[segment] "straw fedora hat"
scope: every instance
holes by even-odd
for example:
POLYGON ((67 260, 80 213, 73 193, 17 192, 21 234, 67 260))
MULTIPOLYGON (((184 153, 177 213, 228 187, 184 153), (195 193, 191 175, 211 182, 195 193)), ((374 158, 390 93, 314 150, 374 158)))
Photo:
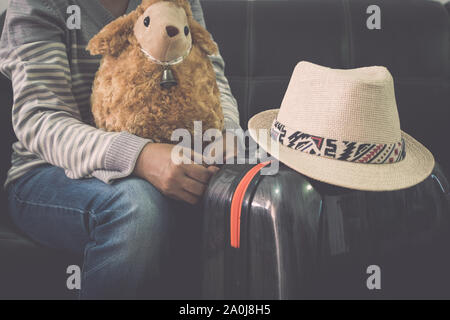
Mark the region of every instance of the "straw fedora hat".
POLYGON ((327 183, 352 189, 372 191, 387 191, 408 188, 421 182, 432 173, 434 165, 433 155, 420 143, 400 129, 400 122, 395 97, 393 79, 389 71, 384 67, 377 66, 346 70, 333 69, 302 61, 295 68, 280 108, 262 112, 252 117, 248 124, 251 137, 266 151, 291 168, 311 178, 327 183))

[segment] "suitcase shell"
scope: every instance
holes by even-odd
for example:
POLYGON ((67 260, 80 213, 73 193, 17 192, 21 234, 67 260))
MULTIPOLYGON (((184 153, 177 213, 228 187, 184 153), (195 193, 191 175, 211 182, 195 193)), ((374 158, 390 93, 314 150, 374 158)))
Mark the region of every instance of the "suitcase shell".
POLYGON ((256 175, 251 181, 243 197, 240 221, 240 248, 232 248, 230 212, 231 204, 237 185, 255 165, 225 165, 211 181, 204 197, 203 271, 202 292, 205 299, 292 299, 315 298, 407 298, 450 297, 450 278, 447 274, 450 256, 449 246, 450 194, 448 182, 438 164, 426 180, 412 188, 388 192, 368 192, 339 188, 310 179, 281 164, 279 172, 271 176, 256 175), (380 266, 381 290, 369 290, 367 282, 370 275, 367 269, 371 265, 380 266))

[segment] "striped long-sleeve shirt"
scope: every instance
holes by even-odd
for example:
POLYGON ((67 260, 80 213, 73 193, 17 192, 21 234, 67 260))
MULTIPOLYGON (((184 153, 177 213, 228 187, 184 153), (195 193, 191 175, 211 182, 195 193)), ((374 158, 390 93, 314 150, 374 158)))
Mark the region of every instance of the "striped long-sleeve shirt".
MULTIPOLYGON (((12 124, 19 142, 13 143, 12 165, 8 173, 5 186, 35 167, 47 163, 63 168, 68 177, 74 179, 95 177, 107 183, 131 174, 142 148, 150 141, 125 132, 106 132, 94 127, 90 107, 90 99, 92 83, 100 62, 100 56, 90 56, 86 49, 88 41, 107 24, 115 19, 113 15, 96 0, 10 0, 4 28, 0 42, 0 71, 12 80, 14 99, 12 110, 12 124), (71 14, 78 12, 67 9, 74 4, 80 9, 80 29, 69 28, 67 22, 71 14)), ((237 106, 224 73, 224 61, 220 55, 210 56, 215 71, 225 118, 225 129, 239 129, 239 116, 237 106)), ((202 9, 199 0, 190 0, 194 18, 205 27, 202 9)), ((127 13, 131 12, 140 4, 140 0, 130 0, 127 13)))

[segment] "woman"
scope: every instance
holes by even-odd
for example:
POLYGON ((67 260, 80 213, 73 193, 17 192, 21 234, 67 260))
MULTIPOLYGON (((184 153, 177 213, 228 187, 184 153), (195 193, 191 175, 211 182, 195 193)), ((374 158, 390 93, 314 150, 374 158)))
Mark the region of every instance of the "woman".
MULTIPOLYGON (((99 57, 91 57, 85 50, 88 41, 107 24, 119 16, 132 11, 140 4, 140 0, 11 0, 9 6, 0 45, 0 71, 12 80, 14 92, 13 125, 18 141, 13 146, 12 164, 5 183, 9 197, 10 215, 17 226, 30 237, 42 245, 83 254, 82 279, 79 297, 83 299, 100 298, 116 298, 157 297, 157 283, 165 266, 163 257, 168 254, 167 242, 174 237, 171 222, 178 219, 174 214, 187 211, 187 207, 198 202, 212 174, 218 171, 216 167, 205 168, 199 165, 176 165, 170 160, 172 145, 154 143, 126 132, 116 133, 100 131, 93 126, 89 100, 93 78, 99 65, 99 57), (67 28, 68 8, 77 4, 81 13, 81 29, 67 28)), ((219 55, 211 57, 217 77, 227 129, 239 128, 239 118, 236 104, 224 74, 223 59, 219 55)), ((190 0, 195 19, 204 26, 203 12, 199 0, 190 0)))

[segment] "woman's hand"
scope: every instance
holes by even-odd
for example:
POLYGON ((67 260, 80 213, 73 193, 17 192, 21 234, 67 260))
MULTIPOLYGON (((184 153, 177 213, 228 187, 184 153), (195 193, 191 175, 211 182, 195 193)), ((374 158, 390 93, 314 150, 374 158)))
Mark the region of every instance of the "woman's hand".
POLYGON ((172 159, 172 150, 175 146, 170 144, 152 143, 148 143, 143 149, 137 160, 134 172, 135 175, 148 181, 165 195, 175 199, 184 201, 195 205, 201 198, 212 175, 220 169, 214 166, 207 167, 197 164, 176 164, 172 159))

